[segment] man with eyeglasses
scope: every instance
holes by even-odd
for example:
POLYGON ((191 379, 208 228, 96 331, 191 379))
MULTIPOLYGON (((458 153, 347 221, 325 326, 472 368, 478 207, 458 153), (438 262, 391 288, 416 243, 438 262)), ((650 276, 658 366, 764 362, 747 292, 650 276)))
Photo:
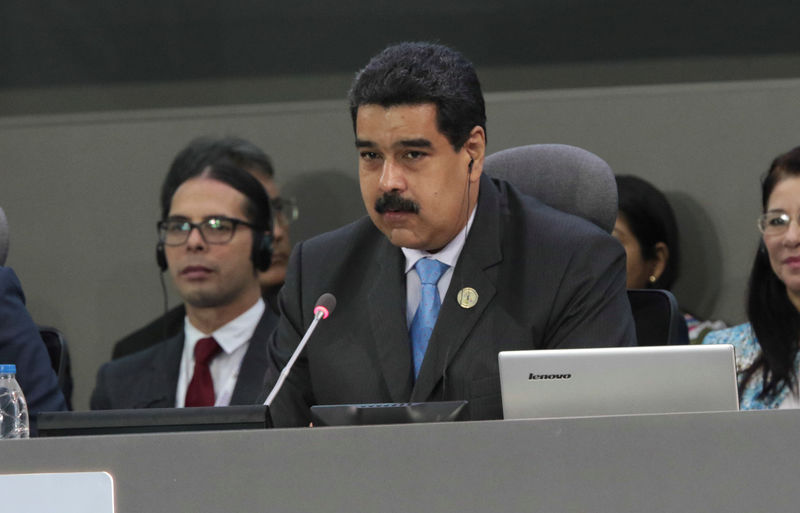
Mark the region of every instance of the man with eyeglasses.
MULTIPOLYGON (((262 295, 270 308, 277 314, 277 294, 284 282, 291 246, 289 235, 289 224, 298 218, 298 210, 294 200, 280 197, 280 190, 274 179, 274 169, 268 156, 252 142, 236 137, 213 138, 201 137, 193 140, 175 157, 162 187, 161 198, 162 210, 171 197, 178 185, 188 177, 199 174, 205 166, 220 162, 229 162, 249 172, 262 183, 269 196, 274 221, 271 264, 266 271, 259 273, 262 295)), ((148 324, 123 338, 114 345, 112 359, 119 358, 146 348, 168 337, 173 336, 182 330, 186 312, 182 303, 148 324)))
POLYGON ((271 265, 273 220, 266 190, 252 175, 230 163, 217 163, 203 168, 199 174, 185 178, 166 199, 158 229, 157 257, 159 266, 169 273, 184 303, 186 313, 183 331, 147 349, 107 363, 100 367, 90 405, 94 409, 212 406, 254 403, 261 391, 267 366, 266 342, 278 319, 262 299, 258 271, 266 272, 271 265))

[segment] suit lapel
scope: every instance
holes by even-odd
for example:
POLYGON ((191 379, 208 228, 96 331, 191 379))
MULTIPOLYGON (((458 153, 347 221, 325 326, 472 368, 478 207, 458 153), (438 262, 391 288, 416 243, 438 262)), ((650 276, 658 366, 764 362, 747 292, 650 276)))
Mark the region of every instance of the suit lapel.
POLYGON ((249 342, 247 350, 242 362, 236 384, 230 401, 231 405, 255 404, 258 398, 263 392, 265 381, 265 375, 268 364, 267 347, 269 338, 277 325, 278 318, 272 310, 267 306, 249 342))
POLYGON ((406 402, 411 394, 411 361, 410 344, 405 317, 406 294, 404 272, 404 259, 400 249, 392 245, 384 238, 381 242, 381 248, 378 252, 377 272, 366 281, 372 284, 368 293, 368 306, 371 335, 375 343, 379 362, 392 402, 406 402))
POLYGON ((157 350, 150 363, 150 373, 142 394, 134 408, 140 408, 175 407, 176 391, 180 367, 181 357, 184 341, 184 334, 182 329, 179 334, 164 341, 157 350))
POLYGON ((445 297, 416 383, 411 397, 411 401, 423 401, 437 399, 429 397, 437 383, 441 380, 446 368, 466 340, 476 324, 482 317, 487 307, 496 294, 495 279, 490 269, 502 260, 502 253, 500 247, 502 225, 500 221, 500 198, 493 184, 485 174, 481 179, 481 185, 476 216, 463 249, 461 253, 445 297), (463 308, 458 304, 457 297, 459 291, 467 287, 473 288, 478 294, 478 302, 472 308, 463 308))

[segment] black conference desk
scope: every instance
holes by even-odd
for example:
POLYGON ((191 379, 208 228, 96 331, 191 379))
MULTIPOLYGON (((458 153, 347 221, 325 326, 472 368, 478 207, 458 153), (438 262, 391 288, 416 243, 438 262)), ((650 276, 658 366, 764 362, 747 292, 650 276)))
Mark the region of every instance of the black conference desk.
POLYGON ((103 436, 0 441, 1 473, 18 473, 105 470, 113 475, 118 512, 453 512, 710 512, 799 511, 800 489, 798 482, 800 411, 781 411, 710 413, 358 427, 103 436))

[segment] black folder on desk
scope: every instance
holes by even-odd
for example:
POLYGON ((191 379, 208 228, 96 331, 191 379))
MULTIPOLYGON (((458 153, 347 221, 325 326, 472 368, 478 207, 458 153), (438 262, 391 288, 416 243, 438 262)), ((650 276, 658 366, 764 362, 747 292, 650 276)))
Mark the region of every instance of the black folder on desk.
POLYGON ((38 437, 85 435, 119 434, 252 429, 266 429, 272 426, 268 405, 242 405, 240 406, 172 408, 126 409, 70 412, 42 412, 37 415, 38 437))

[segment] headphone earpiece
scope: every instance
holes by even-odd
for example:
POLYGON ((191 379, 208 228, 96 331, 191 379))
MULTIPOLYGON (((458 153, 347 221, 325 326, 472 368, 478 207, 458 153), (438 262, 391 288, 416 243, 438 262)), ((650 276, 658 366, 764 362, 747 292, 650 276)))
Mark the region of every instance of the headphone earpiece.
POLYGON ((265 271, 270 267, 272 255, 272 235, 254 230, 253 233, 253 248, 251 256, 251 259, 256 269, 261 272, 265 271))
POLYGON ((471 158, 469 163, 468 166, 468 174, 472 174, 471 173, 473 166, 474 162, 474 158, 471 158))
POLYGON ((163 242, 158 242, 156 248, 156 260, 159 267, 162 272, 166 271, 168 267, 167 259, 166 259, 164 246, 163 242))

